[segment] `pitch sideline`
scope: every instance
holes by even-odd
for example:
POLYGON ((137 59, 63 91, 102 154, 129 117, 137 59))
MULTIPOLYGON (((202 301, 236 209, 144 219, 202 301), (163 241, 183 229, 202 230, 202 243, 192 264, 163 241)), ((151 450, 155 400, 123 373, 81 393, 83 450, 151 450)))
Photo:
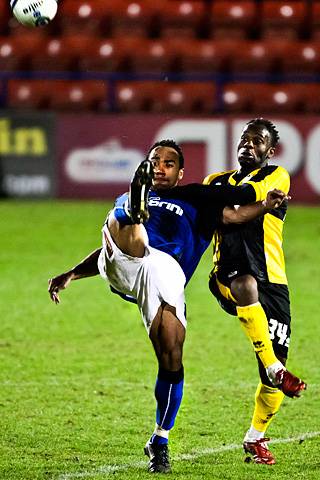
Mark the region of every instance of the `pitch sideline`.
MULTIPOLYGON (((105 475, 112 474, 115 472, 125 471, 131 468, 146 468, 146 461, 140 461, 128 464, 118 465, 105 465, 90 471, 63 474, 58 477, 58 480, 66 480, 80 478, 88 478, 99 475, 105 475)), ((196 450, 189 454, 183 454, 173 457, 174 461, 194 460, 203 456, 218 454, 227 451, 242 449, 242 445, 234 444, 229 444, 221 447, 196 450)), ((320 435, 320 431, 315 432, 310 432, 293 437, 276 439, 270 442, 271 443, 276 444, 289 443, 297 441, 301 442, 307 439, 313 438, 320 435)))

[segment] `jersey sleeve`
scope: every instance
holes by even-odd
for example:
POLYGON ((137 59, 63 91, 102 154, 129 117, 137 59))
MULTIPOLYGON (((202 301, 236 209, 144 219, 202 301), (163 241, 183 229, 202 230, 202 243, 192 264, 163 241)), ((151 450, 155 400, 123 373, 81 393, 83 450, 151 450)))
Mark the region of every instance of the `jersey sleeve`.
POLYGON ((190 184, 188 185, 176 187, 170 190, 170 197, 180 198, 189 202, 199 209, 205 209, 218 207, 237 204, 241 205, 254 202, 256 201, 256 191, 253 185, 246 184, 241 186, 221 185, 212 185, 190 184))
POLYGON ((276 188, 282 190, 286 194, 288 194, 290 187, 290 177, 288 173, 284 168, 279 166, 273 172, 268 175, 262 180, 258 182, 249 181, 245 183, 248 185, 252 185, 256 193, 256 199, 257 201, 265 199, 267 195, 268 191, 276 188))
POLYGON ((214 174, 210 174, 204 178, 203 183, 205 185, 210 185, 213 180, 221 175, 220 173, 216 173, 214 174))

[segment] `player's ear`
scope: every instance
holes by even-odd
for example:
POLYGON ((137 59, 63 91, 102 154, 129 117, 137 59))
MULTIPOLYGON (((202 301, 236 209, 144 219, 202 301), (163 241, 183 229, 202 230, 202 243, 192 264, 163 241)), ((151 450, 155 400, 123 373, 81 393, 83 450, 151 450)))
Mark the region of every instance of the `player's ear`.
POLYGON ((184 173, 184 168, 183 168, 179 170, 178 179, 179 181, 182 180, 184 173))
POLYGON ((274 147, 270 147, 267 154, 267 158, 269 159, 273 157, 275 152, 275 148, 274 147))

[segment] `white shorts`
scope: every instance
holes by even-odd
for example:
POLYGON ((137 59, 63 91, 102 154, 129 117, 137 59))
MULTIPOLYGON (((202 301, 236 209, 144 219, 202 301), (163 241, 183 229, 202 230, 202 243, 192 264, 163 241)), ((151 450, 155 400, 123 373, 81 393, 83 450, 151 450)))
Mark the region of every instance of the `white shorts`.
POLYGON ((184 290, 186 279, 183 271, 178 263, 169 255, 152 247, 147 244, 147 234, 145 230, 146 242, 145 254, 143 258, 132 257, 123 253, 114 242, 106 224, 102 229, 103 243, 103 247, 98 260, 98 266, 100 275, 112 285, 119 292, 131 296, 136 299, 145 326, 148 332, 160 306, 164 303, 168 304, 176 309, 176 316, 186 328, 185 303, 185 299, 184 290))

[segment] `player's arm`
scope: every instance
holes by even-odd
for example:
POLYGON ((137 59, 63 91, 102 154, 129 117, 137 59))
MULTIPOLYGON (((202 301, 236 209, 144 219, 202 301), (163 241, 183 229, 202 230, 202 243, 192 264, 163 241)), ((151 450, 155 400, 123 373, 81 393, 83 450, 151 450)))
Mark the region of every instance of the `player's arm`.
POLYGON ((240 186, 224 185, 206 185, 193 183, 187 185, 175 187, 166 191, 170 198, 178 198, 183 199, 203 209, 207 209, 209 205, 242 205, 266 199, 266 195, 261 198, 260 193, 258 194, 253 185, 245 184, 240 186))
POLYGON ((102 248, 98 248, 90 254, 88 256, 72 269, 53 278, 49 279, 49 285, 48 290, 51 300, 57 304, 61 302, 58 294, 60 290, 67 288, 71 281, 92 276, 99 274, 98 265, 98 259, 102 248))
POLYGON ((270 212, 272 209, 277 208, 281 205, 283 201, 291 199, 282 191, 277 189, 273 189, 267 193, 267 197, 264 201, 260 201, 255 203, 243 206, 230 207, 228 206, 223 209, 223 215, 222 220, 224 224, 238 223, 238 224, 247 222, 253 220, 258 217, 270 212))
POLYGON ((290 177, 287 171, 282 167, 278 166, 273 172, 269 174, 263 179, 257 182, 249 181, 245 183, 248 185, 252 185, 256 192, 257 201, 266 198, 267 192, 273 189, 278 189, 288 194, 290 187, 290 177))

